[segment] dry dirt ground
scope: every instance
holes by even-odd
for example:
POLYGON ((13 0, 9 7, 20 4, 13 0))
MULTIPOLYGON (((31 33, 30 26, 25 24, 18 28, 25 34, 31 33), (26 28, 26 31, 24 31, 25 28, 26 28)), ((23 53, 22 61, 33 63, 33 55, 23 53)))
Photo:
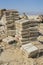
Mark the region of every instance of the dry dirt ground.
POLYGON ((15 47, 12 45, 9 46, 5 48, 4 49, 4 50, 0 56, 0 65, 43 65, 43 56, 38 58, 32 59, 34 58, 26 58, 21 51, 19 47, 15 47))

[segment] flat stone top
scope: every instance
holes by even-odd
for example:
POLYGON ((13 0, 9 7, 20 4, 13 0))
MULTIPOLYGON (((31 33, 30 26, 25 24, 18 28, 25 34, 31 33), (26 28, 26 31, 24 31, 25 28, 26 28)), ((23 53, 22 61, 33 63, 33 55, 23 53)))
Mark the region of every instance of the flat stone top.
POLYGON ((23 49, 29 53, 33 52, 39 49, 31 43, 23 45, 22 45, 21 49, 23 49))
POLYGON ((22 20, 15 21, 15 23, 19 23, 22 24, 27 22, 31 23, 32 22, 41 22, 41 20, 40 19, 36 19, 35 21, 35 19, 31 20, 32 19, 25 20, 27 19, 20 19, 22 20))

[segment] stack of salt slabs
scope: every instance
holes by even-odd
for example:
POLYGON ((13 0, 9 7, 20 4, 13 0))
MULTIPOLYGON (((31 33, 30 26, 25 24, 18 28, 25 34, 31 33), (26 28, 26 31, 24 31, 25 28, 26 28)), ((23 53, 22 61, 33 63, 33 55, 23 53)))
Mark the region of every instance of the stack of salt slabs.
POLYGON ((22 20, 24 19, 16 21, 15 20, 16 30, 16 36, 19 42, 20 43, 25 44, 23 43, 28 43, 29 41, 36 40, 39 35, 38 29, 37 26, 38 28, 38 23, 42 22, 39 20, 22 20))
POLYGON ((30 37, 29 40, 32 41, 36 40, 39 35, 38 28, 38 26, 33 26, 35 27, 30 27, 29 29, 30 33, 30 37))
POLYGON ((30 32, 30 36, 29 40, 32 41, 36 40, 39 35, 38 26, 42 21, 41 18, 36 19, 38 18, 34 19, 31 19, 30 21, 29 28, 30 26, 29 30, 30 32))
POLYGON ((8 10, 4 13, 5 15, 6 21, 7 21, 6 25, 8 30, 8 35, 15 36, 15 20, 18 20, 19 18, 19 16, 18 11, 12 10, 8 10))
POLYGON ((39 29, 40 36, 36 39, 39 39, 37 40, 43 43, 43 23, 40 24, 38 29, 39 29))

